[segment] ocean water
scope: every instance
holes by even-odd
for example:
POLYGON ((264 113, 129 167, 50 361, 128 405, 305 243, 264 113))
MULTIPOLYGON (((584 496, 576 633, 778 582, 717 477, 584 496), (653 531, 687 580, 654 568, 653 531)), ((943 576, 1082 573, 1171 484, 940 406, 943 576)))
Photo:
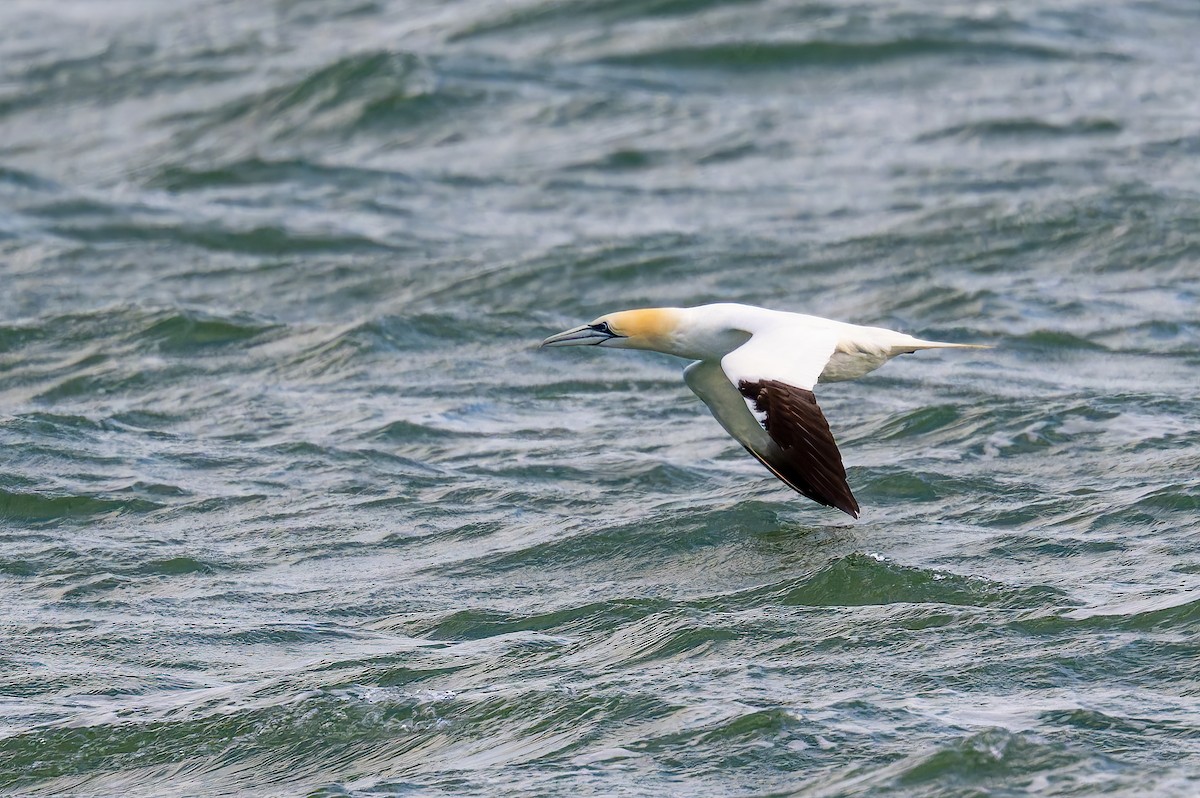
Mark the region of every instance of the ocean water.
POLYGON ((1200 794, 1200 15, 1194 2, 1039 2, 614 0, 6 1, 0 12, 0 793, 24 796, 1189 796, 1200 794), (681 362, 652 353, 536 349, 543 336, 625 307, 741 301, 996 348, 903 357, 861 381, 818 387, 864 515, 857 521, 791 494, 730 440, 680 381, 681 362))

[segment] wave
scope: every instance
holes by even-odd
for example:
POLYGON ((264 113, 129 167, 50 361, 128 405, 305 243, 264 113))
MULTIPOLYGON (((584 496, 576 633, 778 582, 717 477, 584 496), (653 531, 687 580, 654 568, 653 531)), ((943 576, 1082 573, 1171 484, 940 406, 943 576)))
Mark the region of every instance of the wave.
POLYGON ((852 606, 899 603, 932 604, 1010 608, 1044 607, 1048 602, 1058 602, 1064 597, 1060 591, 1047 587, 1013 588, 979 577, 968 577, 950 573, 896 564, 868 555, 854 554, 829 564, 799 584, 789 587, 780 599, 783 604, 806 606, 852 606))
POLYGON ((599 63, 623 66, 754 71, 799 68, 840 68, 881 64, 918 58, 960 59, 970 61, 1008 59, 1026 61, 1078 60, 1091 58, 1120 59, 1116 54, 1085 54, 1043 45, 1013 42, 925 37, 918 37, 869 42, 838 41, 834 40, 781 41, 761 40, 717 43, 663 48, 603 57, 599 63))
POLYGON ((454 42, 490 37, 499 34, 513 35, 533 28, 568 29, 575 25, 613 24, 618 22, 698 15, 710 10, 717 10, 751 4, 754 0, 586 0, 566 5, 547 3, 531 3, 523 7, 517 7, 497 15, 485 14, 483 19, 477 19, 461 24, 449 35, 449 41, 454 42))
POLYGON ((906 767, 896 780, 896 787, 911 788, 952 783, 960 786, 993 787, 1010 787, 1014 781, 1041 772, 1065 772, 1087 759, 1082 752, 1074 751, 1066 745, 1042 740, 1037 735, 994 728, 961 737, 931 753, 921 761, 906 767))
POLYGON ((167 164, 160 166, 144 180, 147 187, 172 192, 198 191, 211 189, 294 183, 327 186, 333 184, 356 188, 371 187, 377 192, 386 190, 393 193, 399 186, 414 184, 413 179, 401 173, 384 170, 376 170, 346 165, 334 165, 298 157, 270 159, 255 155, 203 167, 191 164, 167 164))
MULTIPOLYGON (((226 102, 214 108, 161 118, 160 125, 176 128, 186 123, 186 133, 178 133, 179 145, 188 149, 216 147, 218 142, 252 133, 254 140, 285 143, 299 139, 311 141, 331 138, 343 140, 385 130, 394 138, 406 130, 409 135, 423 126, 440 121, 449 114, 460 114, 486 100, 487 93, 464 83, 437 79, 435 64, 415 54, 377 51, 356 53, 333 61, 304 75, 249 96, 226 102)), ((432 135, 445 135, 435 130, 432 135)))
POLYGON ((1105 118, 1081 118, 1065 123, 1055 123, 1032 117, 1009 117, 955 125, 921 135, 917 140, 923 142, 947 138, 971 139, 976 138, 1017 138, 1048 139, 1079 136, 1112 135, 1119 133, 1124 129, 1119 122, 1105 118))
POLYGON ((145 499, 133 498, 117 498, 94 495, 15 491, 0 489, 0 521, 44 525, 67 521, 83 522, 103 517, 113 517, 126 514, 143 514, 159 508, 159 504, 145 499))

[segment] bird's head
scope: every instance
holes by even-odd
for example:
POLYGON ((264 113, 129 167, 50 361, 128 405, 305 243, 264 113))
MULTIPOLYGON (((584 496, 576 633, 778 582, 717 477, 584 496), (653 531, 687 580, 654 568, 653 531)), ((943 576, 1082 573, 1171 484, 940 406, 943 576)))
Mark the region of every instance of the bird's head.
POLYGON ((674 308, 652 308, 614 312, 600 317, 588 324, 573 328, 547 338, 542 342, 541 347, 592 345, 666 352, 671 351, 673 337, 678 324, 679 310, 674 308))

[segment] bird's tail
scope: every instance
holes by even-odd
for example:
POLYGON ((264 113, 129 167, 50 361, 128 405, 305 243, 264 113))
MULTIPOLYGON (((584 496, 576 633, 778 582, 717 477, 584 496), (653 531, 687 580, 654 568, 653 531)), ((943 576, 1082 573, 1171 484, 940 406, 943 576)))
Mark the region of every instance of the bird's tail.
POLYGON ((947 348, 989 349, 994 345, 957 343, 941 342, 918 341, 920 349, 947 348))
POLYGON ((893 356, 904 353, 909 353, 921 350, 950 348, 963 349, 991 349, 991 345, 955 343, 946 342, 928 341, 914 338, 910 336, 904 335, 904 340, 895 341, 891 346, 891 355, 893 356))

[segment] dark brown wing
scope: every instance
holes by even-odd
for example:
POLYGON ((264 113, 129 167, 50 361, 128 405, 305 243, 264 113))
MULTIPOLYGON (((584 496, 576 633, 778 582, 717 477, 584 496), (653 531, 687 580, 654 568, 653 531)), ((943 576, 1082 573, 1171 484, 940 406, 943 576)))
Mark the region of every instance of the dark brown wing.
POLYGON ((742 381, 738 383, 738 391, 750 401, 765 419, 762 424, 779 450, 768 453, 750 451, 781 480, 805 496, 824 505, 837 508, 857 518, 860 509, 848 484, 841 456, 828 424, 812 392, 775 380, 742 381))

